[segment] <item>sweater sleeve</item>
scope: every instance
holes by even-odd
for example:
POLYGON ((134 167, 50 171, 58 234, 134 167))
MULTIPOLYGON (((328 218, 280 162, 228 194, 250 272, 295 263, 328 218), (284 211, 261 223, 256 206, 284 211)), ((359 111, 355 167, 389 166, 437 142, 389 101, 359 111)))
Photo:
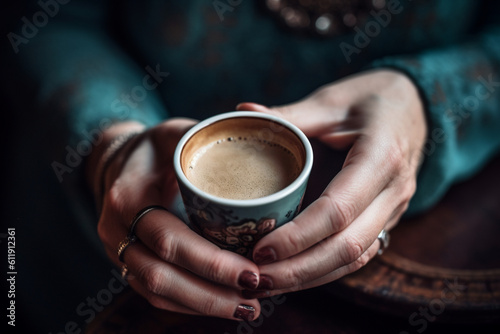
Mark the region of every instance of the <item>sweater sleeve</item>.
POLYGON ((423 149, 424 161, 419 172, 416 193, 409 204, 408 216, 428 209, 440 199, 451 185, 470 176, 477 171, 499 150, 500 142, 500 26, 491 25, 462 45, 427 51, 413 56, 397 56, 381 59, 375 62, 372 66, 394 68, 407 74, 419 89, 427 112, 428 126, 428 137, 423 149))
POLYGON ((15 23, 7 36, 11 47, 7 71, 12 73, 12 79, 8 88, 19 98, 29 99, 33 108, 29 116, 36 119, 48 129, 45 133, 51 138, 51 145, 55 151, 51 156, 56 159, 63 159, 71 149, 82 157, 88 154, 88 144, 99 140, 100 133, 116 121, 137 120, 149 126, 154 125, 166 117, 166 112, 156 90, 169 74, 162 70, 161 64, 139 64, 131 59, 114 37, 112 32, 113 14, 119 8, 110 8, 107 1, 74 1, 33 2, 23 9, 24 16, 15 23))

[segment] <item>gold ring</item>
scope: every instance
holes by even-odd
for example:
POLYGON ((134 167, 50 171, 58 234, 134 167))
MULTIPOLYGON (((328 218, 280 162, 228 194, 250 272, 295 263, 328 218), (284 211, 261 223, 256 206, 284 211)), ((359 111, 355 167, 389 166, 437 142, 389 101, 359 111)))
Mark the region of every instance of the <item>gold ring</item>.
POLYGON ((127 265, 123 265, 121 268, 121 277, 126 280, 127 280, 128 276, 128 269, 127 265))
POLYGON ((134 235, 132 238, 128 236, 125 239, 120 242, 117 253, 118 255, 119 260, 123 263, 124 263, 123 256, 124 256, 124 252, 132 243, 136 241, 136 237, 134 235))

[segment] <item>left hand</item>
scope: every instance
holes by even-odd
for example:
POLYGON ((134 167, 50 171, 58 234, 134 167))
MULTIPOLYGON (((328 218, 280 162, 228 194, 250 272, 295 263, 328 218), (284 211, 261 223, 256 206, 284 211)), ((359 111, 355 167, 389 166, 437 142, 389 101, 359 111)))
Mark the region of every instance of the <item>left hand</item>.
POLYGON ((376 255, 380 247, 377 237, 382 229, 389 230, 394 227, 407 208, 410 200, 416 189, 416 177, 427 129, 423 106, 416 87, 404 74, 390 70, 375 70, 356 75, 320 88, 309 96, 293 104, 271 108, 251 103, 242 103, 236 108, 274 114, 295 124, 309 137, 315 137, 335 149, 350 148, 342 169, 329 184, 319 198, 294 219, 261 239, 255 247, 253 256, 260 269, 260 283, 257 291, 249 291, 249 296, 262 297, 315 287, 335 280, 360 268, 376 255))
POLYGON ((132 288, 150 302, 155 307, 181 313, 212 316, 238 320, 254 320, 259 316, 260 306, 257 300, 244 299, 241 295, 241 290, 255 287, 258 283, 258 268, 256 264, 238 254, 223 250, 194 232, 181 220, 169 211, 155 210, 141 218, 135 229, 136 240, 124 251, 121 260, 116 252, 123 239, 128 235, 132 218, 143 208, 152 205, 170 206, 178 192, 178 188, 173 166, 174 151, 180 139, 196 122, 188 119, 172 118, 146 130, 142 124, 135 122, 118 122, 103 132, 101 145, 94 150, 88 160, 88 181, 94 188, 94 192, 100 199, 102 191, 102 210, 98 225, 98 233, 110 259, 119 266, 126 265, 128 272, 128 282, 132 288), (102 174, 94 172, 116 136, 132 132, 143 132, 115 154, 102 174))

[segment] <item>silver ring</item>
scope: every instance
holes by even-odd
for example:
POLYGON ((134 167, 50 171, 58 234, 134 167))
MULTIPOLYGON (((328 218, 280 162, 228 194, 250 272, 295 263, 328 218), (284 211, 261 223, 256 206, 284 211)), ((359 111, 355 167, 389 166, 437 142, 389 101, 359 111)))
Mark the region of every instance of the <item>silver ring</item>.
POLYGON ((128 267, 127 265, 123 265, 121 268, 121 277, 126 280, 127 280, 128 276, 128 267))
POLYGON ((138 239, 135 233, 136 226, 140 219, 150 212, 156 209, 161 209, 167 211, 167 209, 159 205, 152 205, 144 208, 137 213, 133 219, 131 224, 129 228, 129 231, 125 239, 120 242, 118 247, 117 254, 120 261, 124 263, 123 259, 125 250, 132 244, 138 240, 138 239))
POLYGON ((379 234, 377 237, 377 238, 380 242, 380 247, 377 253, 378 255, 382 255, 384 251, 389 245, 389 240, 390 238, 388 233, 383 229, 379 234))

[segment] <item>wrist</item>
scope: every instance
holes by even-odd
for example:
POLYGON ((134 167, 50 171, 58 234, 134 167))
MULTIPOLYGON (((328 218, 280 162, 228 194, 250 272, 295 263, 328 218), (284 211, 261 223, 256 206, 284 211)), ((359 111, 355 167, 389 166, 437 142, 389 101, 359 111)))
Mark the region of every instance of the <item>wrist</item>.
POLYGON ((128 121, 114 124, 103 132, 102 140, 99 144, 95 146, 92 152, 87 159, 85 168, 86 180, 95 197, 97 206, 100 208, 102 200, 105 176, 108 168, 111 162, 119 152, 123 150, 132 139, 138 134, 144 131, 145 127, 143 124, 133 121, 128 121))
POLYGON ((401 70, 390 68, 381 68, 374 70, 393 78, 390 80, 391 92, 396 99, 399 96, 403 98, 409 98, 414 105, 417 110, 422 113, 425 113, 424 99, 422 98, 420 89, 417 84, 412 77, 405 72, 401 70))
POLYGON ((410 146, 414 148, 414 155, 412 158, 418 169, 422 163, 424 157, 421 153, 428 133, 427 108, 420 89, 418 85, 413 78, 403 71, 395 69, 385 69, 381 68, 380 70, 390 73, 394 76, 394 80, 393 84, 394 88, 391 93, 394 97, 394 103, 407 110, 406 119, 411 127, 407 133, 412 142, 410 146))

